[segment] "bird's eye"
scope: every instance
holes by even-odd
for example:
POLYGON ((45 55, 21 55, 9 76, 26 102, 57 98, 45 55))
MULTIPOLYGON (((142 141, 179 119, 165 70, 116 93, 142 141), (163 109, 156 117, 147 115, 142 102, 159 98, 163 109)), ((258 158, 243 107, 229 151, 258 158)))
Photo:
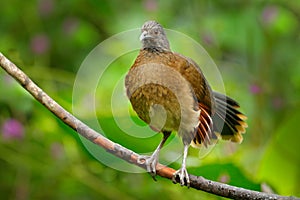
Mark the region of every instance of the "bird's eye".
POLYGON ((156 36, 158 34, 158 30, 155 30, 154 33, 156 36))

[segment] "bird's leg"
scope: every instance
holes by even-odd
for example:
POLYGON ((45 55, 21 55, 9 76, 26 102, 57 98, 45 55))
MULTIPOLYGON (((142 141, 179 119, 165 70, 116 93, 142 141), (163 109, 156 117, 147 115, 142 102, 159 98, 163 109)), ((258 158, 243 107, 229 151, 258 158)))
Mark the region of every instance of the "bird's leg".
POLYGON ((172 181, 175 183, 177 183, 176 179, 178 175, 180 181, 180 185, 183 186, 185 185, 185 180, 186 182, 186 184, 189 188, 190 184, 190 181, 188 173, 186 169, 186 160, 188 152, 189 144, 184 144, 183 158, 181 168, 174 173, 173 176, 172 181))
POLYGON ((164 144, 168 138, 170 136, 171 132, 163 132, 163 138, 159 144, 156 149, 151 156, 147 156, 143 155, 138 157, 137 162, 140 164, 145 164, 147 168, 147 170, 155 181, 156 181, 155 177, 156 173, 156 166, 158 162, 159 156, 160 151, 164 144))

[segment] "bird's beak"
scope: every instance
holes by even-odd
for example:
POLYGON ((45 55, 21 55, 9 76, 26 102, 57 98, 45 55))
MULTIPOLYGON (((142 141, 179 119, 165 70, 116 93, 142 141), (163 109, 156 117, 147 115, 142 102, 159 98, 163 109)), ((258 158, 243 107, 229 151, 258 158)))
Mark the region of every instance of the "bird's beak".
POLYGON ((141 34, 139 39, 141 40, 139 41, 145 40, 143 39, 151 38, 151 37, 148 33, 147 31, 143 31, 141 34))

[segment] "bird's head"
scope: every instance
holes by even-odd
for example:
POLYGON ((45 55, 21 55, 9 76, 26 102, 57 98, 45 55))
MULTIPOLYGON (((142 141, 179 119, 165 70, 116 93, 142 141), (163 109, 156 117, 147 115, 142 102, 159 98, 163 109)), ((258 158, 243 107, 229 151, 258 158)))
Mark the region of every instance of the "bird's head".
POLYGON ((148 48, 149 49, 154 49, 159 50, 170 51, 170 48, 168 40, 166 36, 166 34, 163 28, 160 24, 155 21, 148 21, 144 23, 141 29, 140 41, 142 42, 143 48, 144 49, 148 48))

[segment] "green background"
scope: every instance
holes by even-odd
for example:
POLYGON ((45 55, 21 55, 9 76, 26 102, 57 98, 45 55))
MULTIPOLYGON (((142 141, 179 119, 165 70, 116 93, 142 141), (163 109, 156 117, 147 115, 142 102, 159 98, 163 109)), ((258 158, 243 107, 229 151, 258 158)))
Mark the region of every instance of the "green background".
MULTIPOLYGON (((256 190, 270 190, 283 195, 300 196, 299 184, 300 180, 300 137, 298 127, 300 119, 300 1, 232 1, 157 1, 153 0, 135 1, 98 1, 94 0, 58 1, 54 0, 24 1, 11 0, 2 2, 0 8, 1 17, 0 28, 0 51, 14 62, 46 92, 68 110, 72 112, 72 91, 77 72, 81 64, 90 51, 101 42, 115 34, 135 28, 139 28, 146 20, 155 19, 167 28, 185 33, 203 46, 218 66, 224 82, 226 93, 240 103, 242 111, 247 115, 249 127, 241 145, 219 142, 207 157, 200 159, 197 150, 191 148, 188 163, 188 172, 233 185, 256 190)), ((35 100, 2 70, 0 70, 0 192, 2 199, 151 199, 157 198, 172 199, 223 199, 213 195, 172 184, 169 180, 159 178, 155 183, 147 173, 126 173, 104 165, 92 156, 82 143, 77 134, 61 122, 35 100)), ((138 52, 134 51, 117 63, 120 69, 112 68, 106 72, 111 81, 103 83, 101 91, 96 94, 102 103, 96 106, 99 123, 109 138, 135 151, 144 152, 153 150, 160 140, 161 134, 144 140, 124 135, 113 119, 110 108, 110 98, 115 81, 128 70, 138 52)), ((177 169, 180 165, 180 159, 169 165, 177 169)), ((89 113, 82 112, 87 115, 77 117, 89 120, 89 113)), ((110 51, 114 52, 118 46, 112 46, 110 51)), ((142 123, 134 117, 136 123, 142 123)))

